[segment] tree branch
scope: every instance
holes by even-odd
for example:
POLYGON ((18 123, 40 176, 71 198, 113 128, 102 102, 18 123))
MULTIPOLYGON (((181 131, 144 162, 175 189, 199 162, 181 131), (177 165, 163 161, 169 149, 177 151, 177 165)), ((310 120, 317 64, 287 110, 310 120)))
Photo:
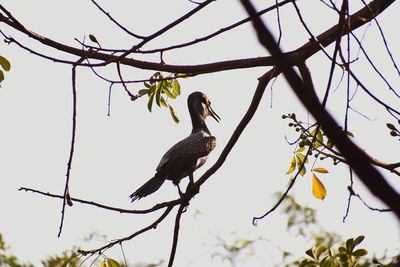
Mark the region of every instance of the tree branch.
MULTIPOLYGON (((332 139, 336 146, 352 167, 358 176, 371 192, 375 195, 394 211, 397 217, 400 218, 400 196, 386 181, 378 171, 370 165, 367 155, 345 135, 329 113, 323 108, 314 92, 304 84, 291 67, 294 65, 290 58, 283 54, 280 49, 276 44, 274 39, 271 33, 260 19, 255 19, 253 23, 260 42, 276 59, 278 67, 282 70, 283 74, 298 97, 303 104, 317 120, 321 125, 328 137, 332 139)), ((386 4, 386 6, 390 5, 393 1, 383 0, 374 0, 369 6, 377 9, 377 11, 382 11, 382 6, 386 4)), ((251 16, 256 12, 252 4, 247 0, 241 0, 242 4, 251 16)), ((354 21, 356 24, 360 18, 359 18, 354 21)), ((367 16, 370 12, 369 10, 367 16)), ((365 18, 365 16, 360 17, 365 18)))

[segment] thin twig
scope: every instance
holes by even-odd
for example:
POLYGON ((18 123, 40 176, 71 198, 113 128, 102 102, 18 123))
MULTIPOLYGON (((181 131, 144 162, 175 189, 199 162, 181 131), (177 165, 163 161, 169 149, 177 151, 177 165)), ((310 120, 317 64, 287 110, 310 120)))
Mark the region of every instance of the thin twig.
MULTIPOLYGON (((182 203, 183 203, 183 199, 181 199, 181 198, 170 201, 159 203, 150 208, 141 210, 139 210, 123 209, 105 205, 92 201, 85 200, 77 198, 71 197, 71 200, 75 202, 100 208, 120 213, 135 214, 145 214, 150 213, 169 206, 176 206, 182 203)), ((58 195, 47 192, 45 192, 35 189, 25 187, 21 187, 18 191, 23 191, 35 193, 49 197, 61 199, 63 199, 63 195, 58 195)))
MULTIPOLYGON (((70 149, 69 157, 67 165, 67 170, 64 191, 62 209, 61 214, 61 218, 58 235, 56 236, 60 237, 62 231, 65 215, 65 210, 66 204, 72 207, 72 202, 71 200, 69 186, 70 174, 74 152, 75 143, 76 127, 76 111, 77 107, 76 98, 77 95, 76 90, 76 64, 72 68, 72 131, 70 149)), ((83 57, 76 62, 78 64, 84 60, 83 57)))
POLYGON ((182 204, 181 204, 177 212, 175 220, 175 223, 173 235, 173 239, 171 251, 168 264, 168 267, 172 267, 176 253, 177 246, 179 233, 180 225, 180 221, 182 213, 183 213, 186 206, 186 203, 182 204))
POLYGON ((141 39, 145 39, 146 37, 136 34, 129 30, 113 18, 109 13, 110 12, 105 11, 96 1, 92 0, 90 1, 105 15, 115 24, 121 29, 127 33, 128 34, 136 38, 141 39))
POLYGON ((78 250, 78 253, 80 253, 83 255, 92 255, 98 253, 100 253, 105 250, 114 246, 114 245, 122 243, 122 242, 130 240, 139 235, 152 229, 156 229, 159 223, 163 221, 167 216, 173 208, 173 206, 168 206, 159 218, 158 218, 151 224, 143 228, 128 236, 123 238, 117 239, 101 247, 95 249, 89 250, 78 250))

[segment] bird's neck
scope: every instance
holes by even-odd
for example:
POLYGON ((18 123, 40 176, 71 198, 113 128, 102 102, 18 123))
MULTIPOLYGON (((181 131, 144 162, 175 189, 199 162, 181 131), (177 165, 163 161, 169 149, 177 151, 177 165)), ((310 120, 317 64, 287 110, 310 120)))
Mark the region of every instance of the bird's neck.
POLYGON ((192 116, 192 134, 198 132, 202 131, 208 134, 208 135, 212 135, 211 134, 206 124, 204 119, 200 117, 194 116, 192 116))

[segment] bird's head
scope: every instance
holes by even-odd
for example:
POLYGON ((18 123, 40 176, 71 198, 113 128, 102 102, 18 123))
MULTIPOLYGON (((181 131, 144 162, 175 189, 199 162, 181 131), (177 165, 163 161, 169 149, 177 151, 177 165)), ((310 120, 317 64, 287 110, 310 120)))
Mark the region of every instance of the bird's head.
POLYGON ((198 118, 203 121, 204 121, 207 116, 211 116, 212 117, 218 122, 220 121, 220 118, 214 111, 211 107, 211 102, 205 94, 201 92, 194 92, 188 96, 188 106, 190 114, 192 118, 192 119, 197 118, 198 118))

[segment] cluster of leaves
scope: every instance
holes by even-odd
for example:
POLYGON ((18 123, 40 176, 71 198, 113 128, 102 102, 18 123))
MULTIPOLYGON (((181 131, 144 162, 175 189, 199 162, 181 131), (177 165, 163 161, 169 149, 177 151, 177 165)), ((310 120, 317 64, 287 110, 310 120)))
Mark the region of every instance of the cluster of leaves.
POLYGON ((11 63, 4 57, 0 55, 0 66, 1 66, 3 70, 1 70, 0 68, 0 85, 1 83, 4 79, 4 74, 3 69, 5 71, 9 71, 11 68, 11 63))
POLYGON ((330 246, 324 245, 318 246, 314 246, 305 252, 309 257, 306 258, 298 262, 298 266, 303 267, 318 267, 316 266, 325 267, 353 267, 357 265, 361 257, 367 255, 367 250, 362 248, 358 249, 354 249, 364 240, 364 236, 359 236, 354 239, 352 238, 348 239, 345 243, 336 250, 335 250, 330 246))
POLYGON ((180 84, 176 78, 181 76, 177 75, 176 74, 175 78, 169 77, 164 77, 160 72, 156 72, 156 73, 152 75, 148 82, 144 82, 145 89, 139 90, 139 96, 147 95, 149 97, 147 107, 151 113, 154 101, 159 107, 164 107, 169 109, 172 119, 177 123, 179 123, 179 119, 175 112, 174 108, 166 101, 169 99, 176 99, 180 94, 180 84))
MULTIPOLYGON (((304 176, 307 171, 306 166, 309 162, 308 157, 314 155, 315 160, 312 165, 311 173, 312 185, 312 192, 315 197, 322 200, 326 197, 327 191, 321 180, 317 177, 316 173, 325 174, 330 172, 326 168, 318 167, 314 167, 318 159, 319 161, 328 158, 332 159, 334 165, 336 165, 343 160, 342 159, 341 154, 333 149, 334 145, 332 141, 326 136, 324 132, 318 124, 314 124, 310 125, 302 122, 297 119, 295 113, 290 113, 292 114, 283 115, 282 118, 291 120, 287 126, 294 128, 296 132, 298 132, 299 136, 296 141, 291 144, 296 146, 294 153, 294 155, 291 160, 290 166, 286 174, 291 174, 297 169, 299 175, 304 176)), ((355 137, 352 133, 346 130, 346 134, 351 137, 355 137)))
MULTIPOLYGON (((390 131, 390 134, 391 136, 396 137, 400 136, 400 131, 392 124, 391 123, 387 123, 386 125, 388 129, 389 127, 390 131)), ((398 120, 398 124, 400 124, 400 120, 398 120)))

